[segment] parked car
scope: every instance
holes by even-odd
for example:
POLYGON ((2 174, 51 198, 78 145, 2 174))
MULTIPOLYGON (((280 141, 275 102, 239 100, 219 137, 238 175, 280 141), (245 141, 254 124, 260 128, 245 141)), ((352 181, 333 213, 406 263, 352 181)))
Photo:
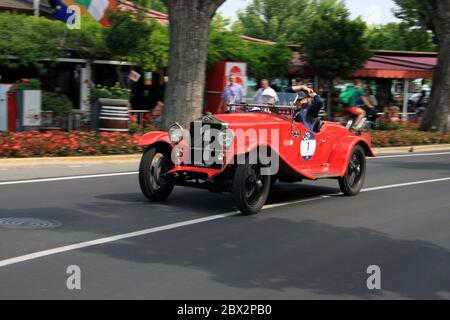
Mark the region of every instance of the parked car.
POLYGON ((366 171, 366 157, 375 157, 374 152, 370 149, 370 135, 353 132, 340 124, 329 122, 323 122, 313 131, 309 131, 301 124, 294 121, 295 109, 292 99, 281 98, 276 105, 260 105, 238 104, 236 113, 209 115, 204 116, 201 120, 192 122, 189 128, 183 128, 178 124, 173 124, 167 132, 152 132, 144 135, 138 143, 146 148, 141 161, 139 172, 139 181, 143 194, 152 201, 161 201, 168 198, 175 186, 181 186, 206 189, 215 192, 231 192, 238 207, 242 213, 249 215, 258 213, 266 202, 271 186, 278 181, 292 183, 304 180, 337 179, 342 191, 347 196, 357 195, 363 187, 366 171))

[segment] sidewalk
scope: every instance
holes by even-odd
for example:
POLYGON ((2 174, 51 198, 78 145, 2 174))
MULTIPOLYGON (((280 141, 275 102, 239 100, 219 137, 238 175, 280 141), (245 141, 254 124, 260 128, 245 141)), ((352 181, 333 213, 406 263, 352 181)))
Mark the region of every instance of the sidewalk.
MULTIPOLYGON (((29 158, 10 158, 0 159, 0 167, 15 167, 47 165, 87 165, 91 164, 95 165, 102 164, 138 164, 142 154, 133 154, 131 155, 103 156, 77 157, 29 158)), ((450 151, 450 144, 443 144, 441 145, 409 146, 405 147, 379 148, 373 148, 376 155, 401 154, 412 153, 435 152, 450 151)))

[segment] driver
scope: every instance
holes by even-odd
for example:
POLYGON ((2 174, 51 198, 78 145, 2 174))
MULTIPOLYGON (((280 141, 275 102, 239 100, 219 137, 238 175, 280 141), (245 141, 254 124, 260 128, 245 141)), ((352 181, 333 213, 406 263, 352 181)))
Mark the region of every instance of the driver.
POLYGON ((297 107, 295 117, 295 121, 303 124, 306 129, 310 131, 314 131, 318 126, 320 122, 319 114, 324 105, 321 97, 313 90, 303 85, 301 86, 296 86, 289 88, 287 92, 293 93, 297 93, 298 97, 295 106, 297 107))

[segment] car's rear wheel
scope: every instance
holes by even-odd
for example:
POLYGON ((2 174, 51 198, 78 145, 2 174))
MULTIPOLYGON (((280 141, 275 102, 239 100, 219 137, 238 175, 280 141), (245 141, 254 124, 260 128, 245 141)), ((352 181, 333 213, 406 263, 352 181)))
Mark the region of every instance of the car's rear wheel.
POLYGON ((172 181, 167 177, 166 173, 174 167, 169 154, 165 154, 154 147, 152 147, 146 150, 141 160, 139 172, 139 181, 142 192, 150 201, 162 201, 168 198, 173 191, 174 185, 172 181))
POLYGON ((362 147, 358 145, 353 150, 351 154, 349 162, 346 173, 343 177, 339 179, 339 183, 341 191, 347 196, 354 196, 360 193, 364 183, 366 171, 366 160, 365 153, 362 147))
POLYGON ((236 203, 241 212, 246 215, 251 215, 259 213, 266 201, 270 190, 271 178, 269 175, 262 175, 262 167, 257 164, 246 164, 244 165, 238 165, 235 172, 233 186, 233 195, 236 203))

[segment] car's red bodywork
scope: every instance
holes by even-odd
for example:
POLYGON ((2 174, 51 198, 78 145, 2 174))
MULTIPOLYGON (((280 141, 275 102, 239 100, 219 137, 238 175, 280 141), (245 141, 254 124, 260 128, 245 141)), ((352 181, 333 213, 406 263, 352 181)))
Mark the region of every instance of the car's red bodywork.
MULTIPOLYGON (((230 114, 214 115, 214 118, 228 124, 228 128, 236 134, 236 138, 234 142, 233 152, 227 154, 228 161, 238 155, 247 153, 261 146, 269 146, 279 157, 281 165, 280 170, 290 171, 290 175, 296 176, 299 180, 304 179, 315 180, 323 178, 338 178, 345 175, 351 153, 356 145, 361 145, 367 157, 374 157, 375 155, 371 148, 370 138, 368 134, 359 135, 349 130, 340 124, 331 122, 324 122, 320 132, 314 133, 308 132, 301 123, 292 122, 282 117, 268 113, 236 113, 230 114), (258 130, 263 129, 269 132, 278 132, 278 146, 273 146, 272 134, 245 137, 245 143, 239 143, 239 133, 248 129, 258 130), (311 139, 311 135, 315 141, 316 148, 312 155, 302 156, 302 142, 306 138, 311 139)), ((184 141, 177 145, 173 144, 166 132, 153 132, 145 134, 138 143, 143 146, 150 146, 158 144, 171 150, 176 147, 186 151, 188 147, 184 141)), ((169 173, 184 172, 200 173, 211 179, 227 170, 227 166, 217 169, 185 165, 187 159, 181 159, 180 163, 175 166, 169 173)))

